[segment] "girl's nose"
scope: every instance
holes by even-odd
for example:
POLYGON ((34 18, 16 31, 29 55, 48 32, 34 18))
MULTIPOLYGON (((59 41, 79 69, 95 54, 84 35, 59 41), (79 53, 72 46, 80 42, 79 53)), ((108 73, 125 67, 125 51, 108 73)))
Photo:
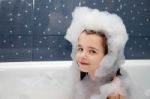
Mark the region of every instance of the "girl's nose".
POLYGON ((81 58, 86 59, 87 57, 87 53, 86 52, 82 52, 81 54, 81 58))

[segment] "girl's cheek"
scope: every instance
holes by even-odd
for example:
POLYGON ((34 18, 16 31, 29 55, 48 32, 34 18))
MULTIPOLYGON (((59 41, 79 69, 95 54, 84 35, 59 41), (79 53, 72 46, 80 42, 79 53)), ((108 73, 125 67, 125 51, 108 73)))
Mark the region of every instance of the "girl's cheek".
POLYGON ((79 58, 78 53, 78 51, 75 56, 75 58, 78 62, 78 56, 79 58))

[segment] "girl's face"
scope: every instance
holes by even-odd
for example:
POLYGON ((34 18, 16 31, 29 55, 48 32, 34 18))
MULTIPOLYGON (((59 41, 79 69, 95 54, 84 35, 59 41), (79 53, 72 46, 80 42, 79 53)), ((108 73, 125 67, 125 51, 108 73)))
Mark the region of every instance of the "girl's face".
POLYGON ((93 73, 91 74, 95 73, 96 69, 99 67, 100 63, 103 58, 105 54, 104 55, 104 51, 105 53, 104 48, 102 44, 103 43, 102 39, 103 41, 102 37, 99 36, 95 34, 87 34, 84 32, 80 34, 78 41, 78 46, 77 50, 76 57, 77 62, 79 65, 80 70, 84 72, 93 73))

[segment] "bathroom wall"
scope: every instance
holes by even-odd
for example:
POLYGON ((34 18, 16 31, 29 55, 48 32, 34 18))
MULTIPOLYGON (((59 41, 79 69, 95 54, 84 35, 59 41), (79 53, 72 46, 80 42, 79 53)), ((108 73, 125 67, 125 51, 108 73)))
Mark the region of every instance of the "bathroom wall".
POLYGON ((150 1, 148 0, 108 0, 0 0, 0 62, 13 61, 42 61, 65 60, 71 60, 70 56, 71 50, 71 44, 64 39, 65 33, 71 22, 71 13, 76 6, 87 6, 92 8, 96 8, 103 11, 104 10, 108 11, 112 13, 116 13, 123 19, 129 34, 129 40, 127 43, 125 50, 125 55, 127 59, 149 59, 150 57, 150 17, 150 1))

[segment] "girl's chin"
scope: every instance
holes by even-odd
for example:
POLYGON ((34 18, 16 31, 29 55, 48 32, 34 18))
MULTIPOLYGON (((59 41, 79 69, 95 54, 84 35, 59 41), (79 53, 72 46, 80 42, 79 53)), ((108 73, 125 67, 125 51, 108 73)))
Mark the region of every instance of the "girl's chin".
POLYGON ((88 72, 90 71, 86 68, 84 68, 80 66, 80 71, 84 72, 88 72))

